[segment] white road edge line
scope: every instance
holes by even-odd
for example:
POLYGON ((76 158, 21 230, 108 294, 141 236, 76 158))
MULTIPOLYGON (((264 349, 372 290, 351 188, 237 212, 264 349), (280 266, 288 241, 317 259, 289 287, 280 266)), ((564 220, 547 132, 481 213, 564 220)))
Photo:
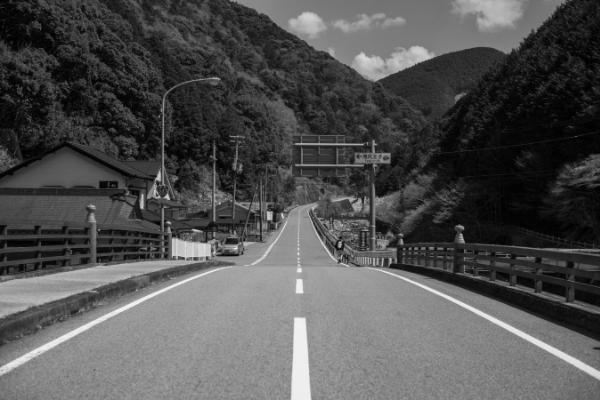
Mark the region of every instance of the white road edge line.
POLYGON ((481 317, 545 351, 581 370, 594 378, 600 381, 600 371, 587 364, 540 340, 490 315, 478 309, 452 297, 415 281, 386 271, 368 267, 368 269, 379 272, 384 273, 405 281, 421 288, 447 300, 481 317))
POLYGON ((296 294, 304 294, 303 285, 303 280, 301 279, 296 279, 296 294))
POLYGON ((200 278, 215 272, 230 268, 232 267, 222 267, 197 275, 174 284, 143 297, 126 305, 104 315, 92 321, 45 344, 6 364, 0 367, 0 377, 7 374, 13 370, 39 356, 67 341, 108 320, 157 296, 196 279, 200 278))
MULTIPOLYGON (((311 225, 314 231, 316 236, 321 244, 325 250, 325 251, 334 262, 338 262, 337 261, 334 256, 330 253, 326 246, 318 234, 314 225, 312 221, 309 221, 310 225, 311 225)), ((310 220, 309 210, 308 212, 307 210, 307 215, 309 215, 309 220, 310 220)), ((347 265, 344 266, 348 267, 347 265)))
POLYGON ((293 358, 291 384, 291 400, 311 400, 310 376, 309 371, 308 343, 307 334, 306 319, 296 317, 294 320, 293 347, 293 358))
POLYGON ((249 266, 253 266, 261 262, 266 258, 280 238, 284 231, 286 227, 289 220, 289 217, 284 224, 281 230, 281 231, 277 237, 271 244, 267 249, 263 255, 258 259, 249 265, 249 266))

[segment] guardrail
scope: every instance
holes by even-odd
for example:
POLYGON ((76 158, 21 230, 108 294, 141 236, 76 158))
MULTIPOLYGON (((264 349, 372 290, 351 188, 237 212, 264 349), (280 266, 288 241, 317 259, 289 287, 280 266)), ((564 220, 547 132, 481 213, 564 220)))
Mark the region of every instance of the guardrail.
POLYGON ((154 258, 160 258, 166 255, 169 247, 167 236, 163 237, 160 231, 146 230, 128 226, 117 226, 97 225, 95 218, 95 209, 94 205, 89 205, 87 221, 82 223, 72 222, 63 226, 50 223, 45 225, 29 226, 20 226, 0 225, 0 275, 12 274, 71 265, 88 264, 121 260, 134 260, 154 258))
POLYGON ((487 277, 490 281, 503 280, 510 286, 518 285, 529 287, 536 293, 549 292, 562 294, 567 302, 572 302, 578 299, 596 304, 600 302, 600 256, 588 254, 521 247, 484 244, 465 244, 462 235, 463 226, 457 226, 457 241, 448 243, 418 243, 398 245, 397 252, 398 263, 446 270, 455 273, 469 273, 474 276, 487 277))
MULTIPOLYGON (((365 265, 387 267, 396 262, 396 252, 391 250, 365 251, 355 250, 346 244, 344 253, 348 261, 357 265, 365 265)), ((335 243, 338 239, 328 231, 323 225, 319 219, 311 209, 309 215, 318 234, 323 240, 323 242, 327 248, 331 253, 335 254, 335 243)))

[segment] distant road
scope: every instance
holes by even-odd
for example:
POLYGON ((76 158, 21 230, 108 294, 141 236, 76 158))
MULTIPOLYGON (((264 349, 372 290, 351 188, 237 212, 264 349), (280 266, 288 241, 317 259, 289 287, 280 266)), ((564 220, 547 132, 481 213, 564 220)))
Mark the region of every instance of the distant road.
POLYGON ((136 293, 7 345, 0 347, 0 370, 9 363, 67 333, 71 338, 45 352, 43 347, 25 363, 0 376, 0 400, 101 399, 383 399, 599 399, 600 378, 593 375, 600 370, 600 342, 494 300, 433 279, 398 271, 343 266, 335 262, 326 252, 312 229, 306 207, 293 210, 276 244, 252 245, 242 257, 228 259, 238 262, 238 266, 185 276, 136 293), (137 300, 141 302, 76 335, 72 331, 137 300), (515 333, 522 332, 541 342, 534 344, 515 333), (150 299, 145 297, 160 290, 166 290, 150 299))

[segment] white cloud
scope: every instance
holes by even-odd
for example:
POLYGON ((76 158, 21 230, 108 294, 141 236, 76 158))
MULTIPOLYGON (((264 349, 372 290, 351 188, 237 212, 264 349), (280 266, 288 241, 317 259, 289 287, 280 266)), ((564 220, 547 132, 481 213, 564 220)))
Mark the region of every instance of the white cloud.
POLYGON ((321 17, 317 14, 309 11, 306 11, 301 13, 298 17, 290 19, 288 22, 291 30, 299 34, 305 35, 312 39, 317 38, 319 34, 327 30, 327 27, 321 17))
POLYGON ((383 21, 381 25, 381 27, 385 29, 385 28, 398 26, 402 26, 406 24, 406 20, 402 17, 399 16, 395 18, 388 18, 383 21))
POLYGON ((492 32, 504 28, 514 28, 515 22, 523 16, 523 9, 528 0, 453 0, 452 5, 452 11, 462 17, 472 14, 476 16, 477 26, 480 31, 492 32))
POLYGON ((393 18, 387 18, 385 13, 377 13, 370 16, 365 14, 361 14, 357 15, 357 21, 351 22, 341 19, 332 22, 332 26, 341 30, 345 33, 349 33, 364 30, 369 30, 376 27, 383 29, 396 26, 401 26, 405 24, 406 20, 400 16, 393 18))
POLYGON ((436 55, 422 46, 412 46, 408 49, 401 47, 396 48, 394 52, 386 59, 376 55, 368 56, 363 52, 354 57, 352 64, 352 68, 367 78, 375 81, 391 74, 407 68, 420 62, 433 58, 436 55))
POLYGON ((335 49, 331 47, 330 46, 327 50, 327 52, 328 52, 330 56, 335 57, 336 53, 335 49))

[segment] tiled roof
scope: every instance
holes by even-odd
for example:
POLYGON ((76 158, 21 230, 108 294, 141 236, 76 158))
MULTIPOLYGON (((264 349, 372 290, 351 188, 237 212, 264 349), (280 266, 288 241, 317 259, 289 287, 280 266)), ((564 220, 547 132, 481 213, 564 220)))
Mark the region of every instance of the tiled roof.
POLYGON ((120 161, 92 147, 70 142, 65 142, 60 145, 36 157, 27 160, 6 171, 0 173, 0 178, 13 174, 20 169, 27 166, 32 163, 41 159, 50 154, 55 152, 64 147, 70 148, 98 162, 127 176, 150 180, 154 179, 154 176, 150 178, 146 173, 129 165, 125 162, 120 161))
POLYGON ((142 178, 147 178, 144 173, 125 162, 116 159, 92 147, 80 144, 70 142, 66 142, 58 148, 63 146, 70 147, 104 164, 125 174, 125 175, 142 178))
POLYGON ((114 227, 123 226, 121 227, 144 229, 156 231, 160 227, 147 221, 136 219, 135 204, 136 198, 122 194, 107 195, 103 190, 91 189, 79 189, 80 193, 76 195, 73 191, 56 189, 45 190, 36 188, 29 193, 11 193, 5 190, 0 191, 0 223, 8 225, 46 225, 59 226, 72 224, 79 225, 86 222, 87 214, 86 205, 93 204, 96 208, 96 218, 99 228, 114 227))
POLYGON ((151 160, 147 161, 141 161, 135 160, 137 161, 123 161, 123 163, 141 172, 146 175, 151 179, 155 179, 161 167, 161 161, 155 161, 151 160))

